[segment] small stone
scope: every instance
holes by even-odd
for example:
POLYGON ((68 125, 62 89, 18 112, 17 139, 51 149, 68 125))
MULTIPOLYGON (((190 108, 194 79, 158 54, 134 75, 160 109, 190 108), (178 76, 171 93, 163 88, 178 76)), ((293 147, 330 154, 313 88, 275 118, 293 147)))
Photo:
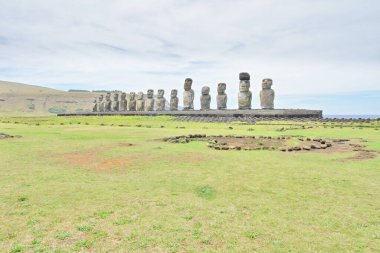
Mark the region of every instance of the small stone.
POLYGON ((325 144, 321 144, 320 148, 322 149, 326 149, 327 147, 327 145, 325 144))
POLYGON ((309 151, 310 150, 310 146, 303 146, 303 148, 301 149, 309 151))

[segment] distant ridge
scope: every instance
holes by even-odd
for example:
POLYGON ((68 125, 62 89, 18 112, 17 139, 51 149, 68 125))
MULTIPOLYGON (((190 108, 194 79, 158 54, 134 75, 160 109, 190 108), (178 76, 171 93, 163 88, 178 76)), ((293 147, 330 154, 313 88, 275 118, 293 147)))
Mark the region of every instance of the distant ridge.
POLYGON ((68 92, 49 88, 41 86, 5 81, 0 81, 0 114, 17 114, 40 115, 63 113, 88 112, 92 111, 93 102, 95 98, 99 96, 99 93, 87 92, 68 92))

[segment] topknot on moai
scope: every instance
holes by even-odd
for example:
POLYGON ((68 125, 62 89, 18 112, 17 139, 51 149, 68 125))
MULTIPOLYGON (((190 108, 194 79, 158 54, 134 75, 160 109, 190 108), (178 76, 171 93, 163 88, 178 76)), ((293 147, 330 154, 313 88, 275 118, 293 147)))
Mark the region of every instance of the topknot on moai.
POLYGON ((127 111, 128 107, 127 109, 127 103, 128 105, 126 98, 126 94, 124 91, 121 95, 119 103, 119 111, 127 111))
POLYGON ((250 88, 250 76, 248 73, 244 72, 243 72, 239 74, 239 77, 240 81, 239 88, 238 103, 240 111, 241 110, 247 110, 251 109, 252 95, 251 91, 249 90, 250 88))
POLYGON ((260 92, 260 100, 261 108, 264 109, 274 109, 274 101, 275 93, 273 89, 271 89, 273 83, 272 79, 267 78, 262 80, 262 89, 260 92))
POLYGON ((250 79, 250 74, 246 72, 241 72, 239 75, 239 80, 244 81, 249 81, 250 79))
POLYGON ((217 101, 217 108, 218 110, 222 110, 227 109, 227 94, 225 93, 226 87, 226 83, 219 83, 217 88, 217 92, 218 94, 216 99, 217 101))
POLYGON ((142 92, 138 92, 136 98, 137 99, 136 102, 136 111, 144 111, 145 107, 145 102, 143 98, 144 98, 144 93, 142 92))
POLYGON ((112 106, 111 110, 113 111, 117 111, 115 112, 119 111, 119 95, 118 93, 114 93, 113 97, 112 106))
POLYGON ((192 89, 192 83, 194 81, 190 78, 186 78, 185 81, 184 85, 183 102, 183 110, 193 110, 194 108, 193 102, 194 100, 194 92, 192 89))
POLYGON ((145 101, 145 111, 153 111, 154 109, 154 90, 152 89, 148 89, 147 92, 147 97, 145 101))
POLYGON ((201 110, 210 110, 211 98, 210 94, 209 96, 210 90, 211 89, 207 86, 206 86, 202 87, 202 88, 200 100, 201 106, 201 110))
POLYGON ((164 92, 165 93, 163 89, 159 89, 157 92, 156 105, 156 111, 165 111, 166 98, 165 100, 164 96, 164 92))
POLYGON ((136 111, 136 103, 135 96, 136 96, 135 92, 130 92, 129 97, 129 104, 128 102, 129 106, 129 111, 136 111))
POLYGON ((106 95, 105 100, 106 100, 104 104, 104 111, 106 112, 110 112, 112 108, 111 94, 109 91, 106 95))
POLYGON ((173 89, 172 91, 171 89, 170 107, 170 111, 178 111, 178 101, 179 101, 177 96, 178 92, 177 89, 173 89))

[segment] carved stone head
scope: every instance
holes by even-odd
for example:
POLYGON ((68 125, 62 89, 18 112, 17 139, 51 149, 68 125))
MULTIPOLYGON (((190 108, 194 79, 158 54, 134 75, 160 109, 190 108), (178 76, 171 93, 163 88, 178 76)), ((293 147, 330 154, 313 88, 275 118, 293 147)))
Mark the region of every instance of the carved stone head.
POLYGON ((262 84, 262 89, 271 89, 272 83, 273 83, 272 79, 270 79, 266 78, 268 79, 263 79, 262 84))
POLYGON ((138 100, 142 100, 144 95, 143 92, 138 92, 136 98, 138 100))
POLYGON ((135 100, 135 94, 136 96, 135 92, 130 92, 130 97, 129 95, 130 99, 131 100, 135 100))
POLYGON ((113 99, 115 100, 113 101, 118 101, 119 95, 118 93, 114 93, 113 99))
POLYGON ((193 82, 191 78, 186 78, 185 81, 184 86, 184 90, 187 91, 191 90, 192 85, 192 81, 193 82))
POLYGON ((171 98, 176 98, 177 96, 178 91, 176 89, 172 89, 174 90, 171 90, 171 98))
POLYGON ((124 91, 121 95, 121 100, 125 100, 126 98, 126 93, 124 91))
POLYGON ((239 87, 239 91, 245 93, 243 92, 248 92, 250 87, 250 81, 248 80, 241 80, 240 83, 239 87))
POLYGON ((203 95, 209 95, 210 91, 210 88, 208 86, 204 86, 203 88, 202 86, 202 92, 201 90, 202 94, 203 95))
POLYGON ((103 95, 100 95, 98 101, 99 99, 99 102, 103 101, 103 95))
POLYGON ((157 98, 163 98, 164 96, 164 90, 163 89, 159 89, 157 94, 157 98))
POLYGON ((226 89, 226 84, 224 83, 219 83, 217 89, 218 94, 224 94, 224 93, 226 89))
POLYGON ((110 101, 111 99, 111 93, 107 93, 106 96, 106 101, 110 101))
POLYGON ((147 98, 152 99, 154 95, 154 91, 152 89, 148 89, 147 92, 147 98))

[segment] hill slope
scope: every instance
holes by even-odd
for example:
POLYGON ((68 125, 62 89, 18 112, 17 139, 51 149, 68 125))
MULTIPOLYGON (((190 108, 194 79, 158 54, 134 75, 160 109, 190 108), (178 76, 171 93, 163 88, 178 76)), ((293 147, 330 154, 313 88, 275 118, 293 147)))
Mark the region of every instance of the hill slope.
POLYGON ((3 81, 0 81, 0 113, 13 114, 53 114, 67 112, 86 112, 92 110, 93 102, 94 98, 98 96, 98 93, 86 92, 67 92, 34 85, 30 85, 19 83, 3 81))

